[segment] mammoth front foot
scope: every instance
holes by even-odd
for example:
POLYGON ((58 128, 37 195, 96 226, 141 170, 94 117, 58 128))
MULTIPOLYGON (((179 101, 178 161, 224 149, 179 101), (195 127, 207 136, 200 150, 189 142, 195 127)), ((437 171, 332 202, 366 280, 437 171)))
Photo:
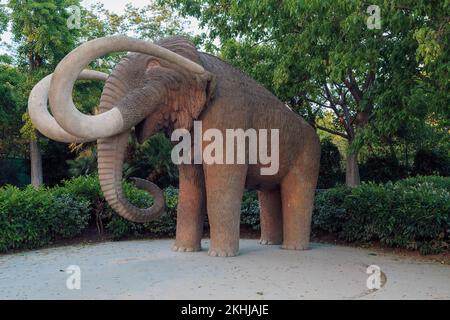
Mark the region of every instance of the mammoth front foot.
POLYGON ((201 251, 201 247, 199 246, 179 246, 175 244, 174 246, 173 244, 172 250, 176 252, 196 252, 201 251))
POLYGON ((239 253, 239 251, 238 250, 226 249, 210 249, 208 253, 210 255, 208 256, 217 257, 233 257, 238 255, 239 253))

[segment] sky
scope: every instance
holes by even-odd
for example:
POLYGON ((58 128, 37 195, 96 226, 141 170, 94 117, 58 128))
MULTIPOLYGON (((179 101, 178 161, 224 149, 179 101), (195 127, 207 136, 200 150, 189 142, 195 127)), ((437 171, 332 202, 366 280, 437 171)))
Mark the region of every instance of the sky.
MULTIPOLYGON (((128 3, 132 3, 136 7, 142 7, 149 4, 150 0, 82 0, 81 2, 82 6, 89 8, 92 4, 99 3, 103 3, 105 8, 115 13, 120 14, 124 12, 125 6, 128 3)), ((198 33, 199 28, 198 23, 195 19, 190 19, 190 27, 189 31, 193 32, 194 34, 198 33)), ((11 37, 11 33, 7 32, 2 35, 2 42, 8 44, 12 44, 11 37)), ((5 47, 0 47, 0 54, 8 53, 5 47)), ((4 0, 0 0, 0 4, 4 4, 8 1, 4 0)))

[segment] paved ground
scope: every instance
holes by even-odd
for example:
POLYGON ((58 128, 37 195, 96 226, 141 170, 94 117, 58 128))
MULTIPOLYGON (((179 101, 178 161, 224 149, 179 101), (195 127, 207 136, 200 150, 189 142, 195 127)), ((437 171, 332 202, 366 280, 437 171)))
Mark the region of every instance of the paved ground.
MULTIPOLYGON (((450 299, 450 266, 414 260, 392 255, 375 255, 369 250, 320 244, 313 244, 312 250, 301 252, 280 250, 275 246, 261 246, 254 240, 241 240, 241 255, 234 258, 210 258, 205 251, 196 253, 177 253, 170 251, 172 240, 147 240, 139 241, 113 242, 46 249, 31 252, 0 256, 0 299, 285 299, 450 299), (384 285, 379 291, 369 291, 366 286, 368 265, 378 265, 383 272, 382 281, 384 285), (71 265, 78 265, 81 270, 81 290, 68 290, 66 286, 68 275, 64 270, 71 265)), ((208 247, 208 241, 204 241, 204 247, 208 247)))

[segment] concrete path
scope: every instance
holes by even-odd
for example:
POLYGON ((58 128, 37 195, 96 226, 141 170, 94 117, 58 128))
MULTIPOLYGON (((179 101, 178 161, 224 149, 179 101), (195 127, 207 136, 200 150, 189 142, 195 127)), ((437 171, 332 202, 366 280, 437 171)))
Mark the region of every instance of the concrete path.
MULTIPOLYGON (((313 244, 312 250, 301 252, 280 250, 277 246, 261 246, 254 240, 241 240, 241 255, 234 258, 212 258, 204 251, 196 253, 176 253, 171 251, 172 240, 147 240, 139 241, 112 242, 45 249, 31 252, 0 256, 0 299, 417 299, 450 299, 450 266, 414 260, 393 255, 375 254, 371 250, 320 244, 313 244), (367 277, 366 271, 369 264, 381 267, 383 287, 379 290, 369 290, 366 285, 367 277), (81 290, 68 290, 66 284, 69 275, 64 271, 71 265, 79 266, 81 273, 81 290)), ((208 241, 203 242, 204 249, 208 247, 208 241)))

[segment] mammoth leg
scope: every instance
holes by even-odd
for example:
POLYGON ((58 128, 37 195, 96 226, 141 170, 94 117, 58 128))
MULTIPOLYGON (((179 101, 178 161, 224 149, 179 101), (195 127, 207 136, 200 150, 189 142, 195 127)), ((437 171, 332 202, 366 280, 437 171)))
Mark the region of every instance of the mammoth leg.
POLYGON ((305 250, 309 247, 312 216, 314 202, 315 190, 318 176, 320 157, 320 145, 314 141, 302 152, 294 165, 283 179, 281 186, 281 195, 283 215, 283 249, 298 250, 305 250))
POLYGON ((260 244, 267 245, 278 245, 282 244, 283 238, 282 208, 280 190, 278 189, 268 191, 259 191, 258 196, 261 210, 260 214, 261 224, 261 235, 260 244))
POLYGON ((240 220, 240 215, 242 199, 244 189, 247 170, 247 165, 205 165, 204 168, 206 182, 207 204, 208 215, 210 226, 211 240, 209 252, 209 256, 217 256, 221 257, 236 256, 239 250, 240 220))
POLYGON ((206 203, 203 169, 201 166, 187 165, 179 165, 179 199, 177 211, 176 241, 173 250, 183 252, 201 251, 201 240, 203 233, 204 221, 205 217, 206 203))

